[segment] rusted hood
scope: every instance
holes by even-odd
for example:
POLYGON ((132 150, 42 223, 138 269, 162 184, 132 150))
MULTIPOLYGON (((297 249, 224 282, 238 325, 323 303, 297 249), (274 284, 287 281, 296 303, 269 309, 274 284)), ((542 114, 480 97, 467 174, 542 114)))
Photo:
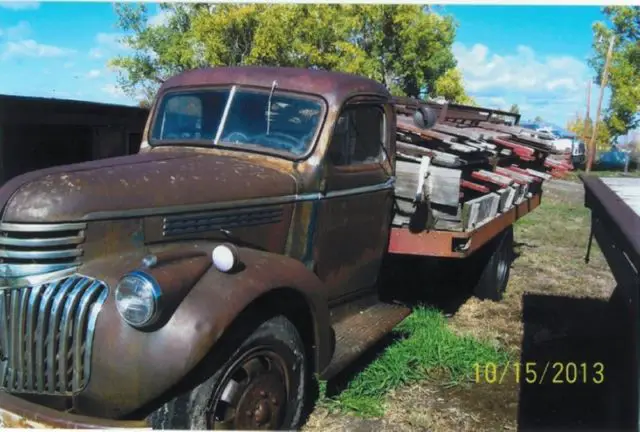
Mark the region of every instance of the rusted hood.
POLYGON ((252 199, 295 194, 296 182, 291 175, 260 164, 239 159, 232 156, 211 155, 188 152, 151 152, 141 154, 57 167, 31 172, 12 179, 0 189, 0 203, 3 209, 3 221, 8 222, 57 222, 72 221, 90 217, 97 217, 104 212, 112 213, 111 217, 117 217, 117 213, 148 209, 155 209, 252 199))

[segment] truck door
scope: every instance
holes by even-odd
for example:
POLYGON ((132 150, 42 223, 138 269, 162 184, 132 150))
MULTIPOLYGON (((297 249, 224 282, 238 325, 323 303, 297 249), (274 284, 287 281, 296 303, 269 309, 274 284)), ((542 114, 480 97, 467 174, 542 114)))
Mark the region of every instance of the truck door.
POLYGON ((325 157, 326 177, 325 193, 319 205, 316 241, 316 272, 328 287, 330 300, 336 300, 362 290, 374 288, 382 259, 386 252, 390 226, 393 197, 392 166, 388 158, 392 128, 385 113, 385 104, 378 102, 359 102, 348 104, 344 107, 337 122, 325 157))

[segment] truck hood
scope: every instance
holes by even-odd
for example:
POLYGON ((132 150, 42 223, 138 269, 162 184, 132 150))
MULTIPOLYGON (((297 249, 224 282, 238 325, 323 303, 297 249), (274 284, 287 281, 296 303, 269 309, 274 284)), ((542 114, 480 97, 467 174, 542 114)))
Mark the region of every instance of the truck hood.
POLYGON ((230 156, 202 154, 186 152, 154 152, 55 167, 28 173, 10 180, 0 190, 0 204, 3 209, 3 222, 65 222, 97 217, 103 212, 115 215, 120 212, 159 208, 167 208, 289 195, 296 193, 296 182, 291 175, 256 162, 251 162, 230 156))

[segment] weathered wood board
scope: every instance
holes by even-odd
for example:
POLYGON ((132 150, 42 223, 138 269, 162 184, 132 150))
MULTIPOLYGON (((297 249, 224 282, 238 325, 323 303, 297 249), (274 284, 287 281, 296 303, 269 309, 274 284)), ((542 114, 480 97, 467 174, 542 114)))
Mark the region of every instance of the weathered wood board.
POLYGON ((617 195, 640 217, 640 178, 626 178, 602 177, 601 180, 617 195))
MULTIPOLYGON (((458 170, 434 166, 429 166, 429 182, 431 185, 429 188, 429 200, 434 203, 446 206, 458 207, 460 192, 461 172, 458 170)), ((396 160, 396 179, 395 192, 396 196, 407 199, 414 199, 418 190, 420 163, 401 160, 396 160)))
POLYGON ((500 197, 497 193, 491 193, 464 203, 462 211, 462 223, 464 231, 474 229, 493 219, 497 215, 500 197))

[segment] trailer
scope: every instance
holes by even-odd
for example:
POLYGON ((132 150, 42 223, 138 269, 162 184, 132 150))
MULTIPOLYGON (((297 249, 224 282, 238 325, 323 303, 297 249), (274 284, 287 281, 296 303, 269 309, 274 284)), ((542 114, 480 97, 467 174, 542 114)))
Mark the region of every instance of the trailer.
POLYGON ((640 178, 620 178, 608 177, 601 178, 589 175, 581 175, 585 190, 585 206, 591 210, 591 233, 589 240, 588 253, 591 248, 593 237, 597 242, 616 281, 619 301, 613 306, 617 307, 620 327, 625 329, 616 337, 625 337, 625 341, 631 349, 628 358, 623 359, 625 380, 629 382, 630 393, 622 395, 633 407, 632 420, 635 430, 640 429, 638 409, 639 404, 640 378, 638 367, 640 360, 640 344, 638 340, 640 333, 640 272, 640 178))

